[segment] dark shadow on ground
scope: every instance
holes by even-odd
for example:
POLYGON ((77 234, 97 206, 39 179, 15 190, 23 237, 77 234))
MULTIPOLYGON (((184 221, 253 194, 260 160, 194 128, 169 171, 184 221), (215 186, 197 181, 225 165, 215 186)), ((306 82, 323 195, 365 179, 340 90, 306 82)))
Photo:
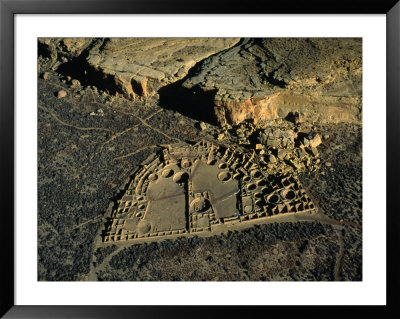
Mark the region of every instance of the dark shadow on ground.
POLYGON ((117 92, 122 94, 122 89, 116 85, 116 82, 114 76, 106 74, 101 70, 98 70, 92 67, 86 60, 86 55, 81 55, 78 57, 74 58, 67 62, 62 64, 58 67, 57 72, 58 72, 65 77, 70 76, 71 78, 79 80, 81 84, 85 87, 90 86, 94 86, 100 91, 104 91, 114 96, 117 92))
POLYGON ((214 56, 222 54, 226 51, 230 50, 236 46, 240 46, 245 43, 243 38, 236 45, 216 53, 198 62, 189 70, 187 75, 183 79, 163 87, 158 90, 159 98, 160 96, 159 103, 162 108, 176 111, 188 117, 214 125, 218 125, 217 119, 215 115, 214 106, 215 108, 214 99, 218 89, 204 91, 200 86, 195 86, 191 88, 187 88, 182 85, 186 79, 195 75, 199 72, 204 61, 213 57, 214 56))
POLYGON ((160 97, 159 102, 160 106, 163 108, 176 111, 188 117, 215 125, 217 125, 217 122, 214 109, 214 98, 218 90, 203 91, 200 87, 196 87, 188 89, 182 86, 183 80, 181 80, 161 88, 158 92, 160 97))

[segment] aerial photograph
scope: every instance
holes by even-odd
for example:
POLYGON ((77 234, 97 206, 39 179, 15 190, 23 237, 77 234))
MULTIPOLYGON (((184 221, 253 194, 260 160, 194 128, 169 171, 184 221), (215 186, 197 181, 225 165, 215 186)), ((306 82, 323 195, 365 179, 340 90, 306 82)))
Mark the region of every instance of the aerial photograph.
POLYGON ((362 201, 362 38, 197 38, 38 38, 37 68, 38 178, 37 250, 38 281, 363 281, 362 201))

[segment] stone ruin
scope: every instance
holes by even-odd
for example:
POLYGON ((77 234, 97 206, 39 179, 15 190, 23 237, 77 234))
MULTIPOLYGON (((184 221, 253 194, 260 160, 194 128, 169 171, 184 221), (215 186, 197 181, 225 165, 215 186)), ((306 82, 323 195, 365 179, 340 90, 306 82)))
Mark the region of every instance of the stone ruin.
POLYGON ((235 148, 215 144, 205 139, 193 145, 187 144, 175 144, 163 149, 161 153, 138 169, 132 178, 120 200, 108 212, 110 217, 103 234, 103 242, 113 242, 142 239, 148 237, 157 238, 178 235, 200 234, 211 235, 217 231, 255 222, 262 222, 283 214, 311 214, 317 211, 313 202, 301 185, 296 176, 269 175, 265 168, 260 165, 254 153, 247 153, 235 148))

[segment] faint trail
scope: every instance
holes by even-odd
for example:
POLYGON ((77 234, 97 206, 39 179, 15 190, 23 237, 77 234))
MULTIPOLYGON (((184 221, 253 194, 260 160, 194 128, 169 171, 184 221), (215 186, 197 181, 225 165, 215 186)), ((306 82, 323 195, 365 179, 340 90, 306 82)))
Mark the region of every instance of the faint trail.
POLYGON ((84 222, 75 226, 74 229, 79 228, 85 225, 93 222, 97 222, 98 220, 103 218, 103 215, 98 215, 100 216, 95 217, 84 222))
POLYGON ((147 127, 148 127, 153 130, 166 137, 169 139, 174 140, 178 142, 183 142, 180 139, 173 137, 170 136, 158 129, 153 127, 154 126, 149 125, 145 120, 137 116, 135 116, 141 123, 147 127))
POLYGON ((154 148, 158 146, 159 145, 147 145, 149 146, 144 146, 139 148, 133 152, 127 154, 122 156, 116 157, 115 156, 114 160, 120 160, 134 155, 146 149, 154 148))
POLYGON ((154 116, 162 112, 163 111, 165 110, 163 109, 161 109, 157 111, 152 114, 151 114, 142 120, 148 121, 146 120, 148 120, 154 116))
POLYGON ((112 257, 116 255, 118 253, 123 249, 132 244, 134 244, 135 243, 130 243, 127 245, 122 245, 119 247, 109 255, 106 257, 104 259, 101 265, 98 267, 96 268, 104 268, 104 265, 108 264, 112 257))
MULTIPOLYGON (((110 137, 107 141, 104 142, 100 148, 100 152, 103 150, 104 146, 112 141, 125 134, 142 124, 143 124, 142 122, 137 124, 136 124, 133 126, 128 128, 123 131, 116 133, 110 137)), ((159 110, 143 119, 143 121, 146 121, 150 119, 154 116, 158 114, 164 110, 162 109, 159 110)))
POLYGON ((362 230, 362 226, 356 223, 348 221, 343 221, 345 220, 339 221, 337 220, 329 217, 325 215, 321 212, 316 213, 318 214, 310 215, 297 215, 298 217, 298 221, 317 221, 325 224, 329 224, 333 226, 344 226, 344 225, 357 228, 362 230))
POLYGON ((110 138, 102 144, 100 148, 100 152, 102 152, 102 151, 106 144, 107 144, 114 140, 122 135, 127 133, 136 127, 137 127, 141 124, 137 124, 125 130, 117 133, 111 136, 111 138, 110 138))
POLYGON ((337 229, 336 232, 338 236, 339 240, 339 251, 336 257, 334 272, 335 281, 340 281, 341 279, 340 273, 341 271, 342 264, 344 252, 344 248, 343 233, 342 229, 337 229))
MULTIPOLYGON (((102 228, 101 224, 96 233, 95 240, 93 241, 93 245, 92 250, 90 255, 89 272, 87 273, 86 280, 89 281, 98 281, 96 271, 97 267, 93 265, 95 257, 95 252, 102 242, 101 233, 103 229, 103 226, 102 228)), ((103 219, 103 222, 105 222, 105 219, 103 219)))
POLYGON ((94 130, 103 131, 107 131, 111 132, 111 130, 106 128, 92 127, 82 127, 76 126, 72 124, 62 121, 53 111, 47 108, 40 105, 37 107, 49 113, 58 123, 62 125, 80 130, 87 131, 94 130))
MULTIPOLYGON (((96 262, 96 266, 93 266, 93 261, 91 261, 91 266, 90 271, 88 275, 88 281, 97 281, 97 272, 104 270, 105 270, 105 268, 109 263, 112 257, 128 246, 129 246, 134 243, 129 243, 129 245, 123 245, 119 246, 116 250, 111 253, 110 255, 106 256, 101 264, 97 264, 96 262)), ((96 250, 98 247, 98 245, 96 245, 96 250)), ((94 255, 93 253, 92 256, 94 255)))

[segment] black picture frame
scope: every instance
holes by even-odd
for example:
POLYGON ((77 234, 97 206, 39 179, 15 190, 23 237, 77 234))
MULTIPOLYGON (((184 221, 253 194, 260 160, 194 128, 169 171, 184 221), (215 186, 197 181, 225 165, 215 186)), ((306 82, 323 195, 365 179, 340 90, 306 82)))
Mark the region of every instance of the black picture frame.
POLYGON ((398 177, 400 127, 399 123, 400 87, 399 75, 400 69, 400 4, 398 0, 382 1, 365 0, 289 1, 265 1, 259 4, 252 0, 240 3, 204 0, 198 3, 179 0, 166 1, 160 0, 138 0, 134 1, 116 0, 56 0, 50 1, 30 0, 0 0, 0 39, 1 43, 0 52, 0 177, 3 187, 0 197, 2 205, 1 216, 2 224, 9 226, 2 230, 3 240, 1 255, 1 305, 0 314, 6 318, 135 318, 180 317, 187 316, 194 317, 235 315, 245 317, 257 310, 269 316, 278 315, 302 317, 324 316, 350 318, 367 315, 378 318, 400 318, 398 298, 399 277, 397 273, 396 262, 398 254, 399 233, 396 228, 399 224, 395 199, 398 191, 396 184, 398 177), (232 13, 251 14, 311 14, 385 14, 387 23, 386 35, 387 47, 387 76, 386 135, 387 217, 387 306, 292 306, 288 307, 266 306, 254 307, 192 306, 16 306, 14 300, 15 291, 14 284, 14 171, 14 43, 14 18, 16 14, 58 14, 56 13, 71 14, 193 14, 228 14, 232 13))

